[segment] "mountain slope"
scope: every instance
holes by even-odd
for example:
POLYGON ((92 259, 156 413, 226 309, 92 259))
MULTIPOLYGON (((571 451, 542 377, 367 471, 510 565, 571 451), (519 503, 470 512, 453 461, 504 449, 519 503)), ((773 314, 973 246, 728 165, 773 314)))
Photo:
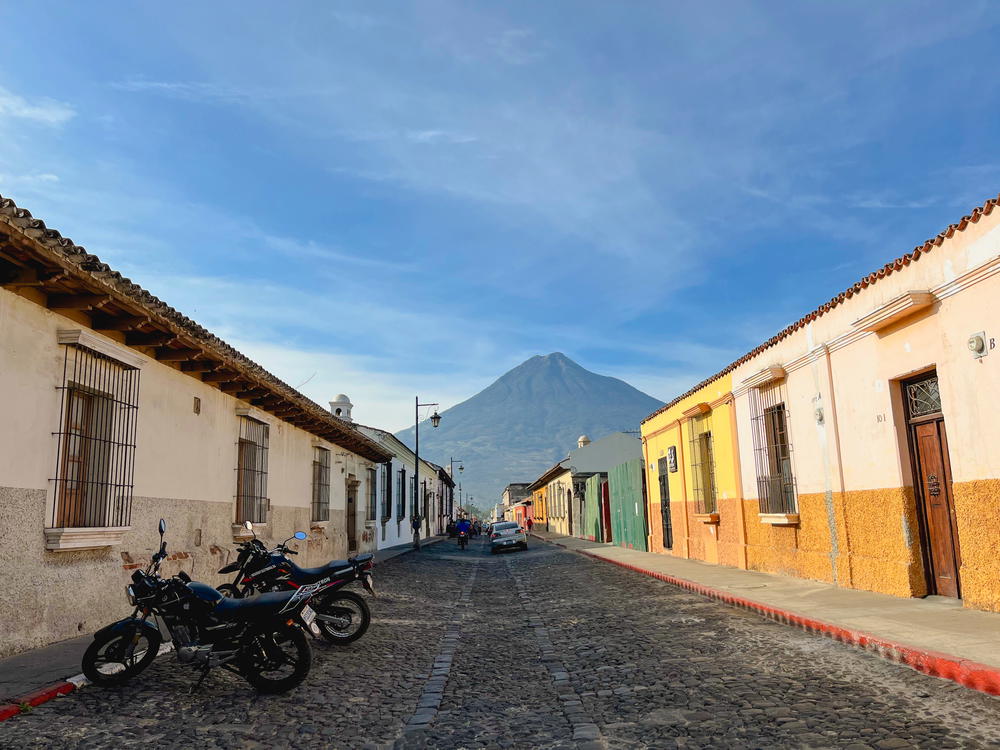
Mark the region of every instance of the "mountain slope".
MULTIPOLYGON (((474 503, 483 507, 498 501, 504 486, 509 482, 530 481, 574 448, 578 437, 583 433, 595 440, 611 432, 638 427, 639 421, 663 404, 617 378, 594 374, 560 353, 534 356, 505 374, 477 395, 443 412, 440 428, 432 429, 429 423, 421 423, 421 455, 434 462, 447 462, 450 456, 462 459, 467 470, 456 478, 462 483, 464 492, 475 497, 474 503)), ((396 433, 408 446, 413 447, 413 428, 396 433)))

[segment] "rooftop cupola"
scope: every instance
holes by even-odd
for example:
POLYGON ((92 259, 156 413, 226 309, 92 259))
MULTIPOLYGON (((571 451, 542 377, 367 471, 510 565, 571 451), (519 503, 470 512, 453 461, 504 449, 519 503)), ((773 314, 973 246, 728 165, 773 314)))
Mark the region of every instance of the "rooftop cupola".
POLYGON ((330 410, 333 415, 348 422, 353 422, 351 414, 353 405, 347 395, 340 393, 330 402, 330 410))
POLYGON ((590 439, 586 434, 579 436, 577 443, 579 449, 591 443, 590 439))

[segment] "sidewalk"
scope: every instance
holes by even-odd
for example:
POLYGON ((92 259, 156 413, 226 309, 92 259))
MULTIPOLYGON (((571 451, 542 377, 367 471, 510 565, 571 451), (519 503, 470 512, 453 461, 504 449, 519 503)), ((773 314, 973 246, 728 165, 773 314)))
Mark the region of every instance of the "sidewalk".
MULTIPOLYGON (((80 673, 83 654, 94 638, 91 633, 81 637, 59 642, 11 656, 0 660, 0 722, 19 713, 21 704, 39 705, 59 695, 65 694, 88 684, 80 673)), ((379 563, 412 551, 412 542, 375 552, 375 561, 379 563)), ((446 539, 446 535, 440 535, 421 540, 421 547, 429 546, 446 539)), ((376 586, 378 572, 376 567, 376 586)))
POLYGON ((725 603, 752 610, 764 616, 863 648, 931 675, 952 680, 970 688, 1000 696, 1000 614, 963 608, 959 601, 942 597, 904 598, 844 588, 821 582, 725 567, 666 555, 633 550, 538 530, 537 526, 532 535, 579 553, 649 575, 725 603))

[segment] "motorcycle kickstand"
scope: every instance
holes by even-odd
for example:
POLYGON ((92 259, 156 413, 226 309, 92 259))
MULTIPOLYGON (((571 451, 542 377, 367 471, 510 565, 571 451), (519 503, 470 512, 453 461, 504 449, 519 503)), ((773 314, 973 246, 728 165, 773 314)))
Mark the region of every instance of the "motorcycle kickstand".
POLYGON ((201 671, 201 675, 196 683, 192 686, 191 690, 191 694, 195 693, 201 686, 208 674, 210 669, 210 665, 206 664, 201 671))

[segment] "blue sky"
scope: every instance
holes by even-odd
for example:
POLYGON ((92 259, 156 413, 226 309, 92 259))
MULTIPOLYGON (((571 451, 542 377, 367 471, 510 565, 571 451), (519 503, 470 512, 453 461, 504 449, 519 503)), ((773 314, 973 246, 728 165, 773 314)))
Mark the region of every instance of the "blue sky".
POLYGON ((0 191, 320 402, 347 391, 359 420, 397 430, 409 424, 413 394, 452 406, 532 354, 563 351, 591 370, 621 377, 660 399, 669 399, 893 257, 904 253, 1000 190, 1000 76, 995 75, 999 16, 989 2, 509 2, 88 3, 35 1, 6 6, 0 68, 0 191))

